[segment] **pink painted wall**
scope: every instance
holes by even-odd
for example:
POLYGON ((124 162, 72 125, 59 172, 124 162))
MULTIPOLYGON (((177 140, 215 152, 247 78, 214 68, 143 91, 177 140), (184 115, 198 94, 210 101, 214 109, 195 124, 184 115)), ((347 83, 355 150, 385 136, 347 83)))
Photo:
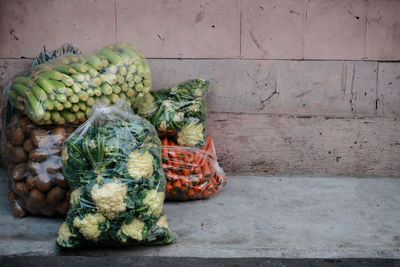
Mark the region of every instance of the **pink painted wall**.
POLYGON ((127 41, 133 43, 149 58, 238 58, 265 59, 396 60, 400 58, 400 1, 396 0, 184 0, 56 0, 0 0, 0 58, 35 57, 44 43, 50 48, 54 48, 65 42, 71 42, 86 51, 117 41, 127 41))

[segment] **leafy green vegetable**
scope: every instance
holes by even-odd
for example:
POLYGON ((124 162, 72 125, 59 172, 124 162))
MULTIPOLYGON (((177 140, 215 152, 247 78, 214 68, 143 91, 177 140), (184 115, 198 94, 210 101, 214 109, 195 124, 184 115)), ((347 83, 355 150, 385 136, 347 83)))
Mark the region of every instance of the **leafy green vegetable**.
POLYGON ((96 244, 109 245, 138 244, 166 244, 172 242, 175 238, 175 234, 170 230, 162 213, 162 207, 165 195, 165 180, 161 164, 161 143, 153 126, 145 120, 131 113, 125 102, 119 101, 112 107, 94 106, 93 115, 65 141, 62 157, 64 173, 73 191, 66 221, 60 228, 57 243, 62 247, 78 247, 96 244))
POLYGON ((186 146, 193 146, 200 147, 204 145, 205 137, 206 105, 206 95, 210 87, 210 82, 202 79, 195 79, 180 83, 171 87, 157 91, 152 91, 149 93, 139 93, 133 105, 137 110, 138 114, 148 119, 155 127, 161 135, 166 135, 175 136, 179 145, 186 146))

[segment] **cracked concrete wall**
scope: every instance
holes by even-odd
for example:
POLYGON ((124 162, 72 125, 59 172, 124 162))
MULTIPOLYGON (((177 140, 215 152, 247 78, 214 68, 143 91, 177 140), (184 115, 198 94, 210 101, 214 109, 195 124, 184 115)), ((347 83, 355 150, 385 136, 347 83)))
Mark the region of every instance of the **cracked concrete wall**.
POLYGON ((86 52, 116 41, 128 41, 137 46, 150 60, 154 88, 158 89, 189 78, 203 77, 211 80, 213 87, 208 96, 208 132, 214 136, 222 167, 229 172, 280 174, 314 174, 400 177, 400 125, 398 121, 400 105, 400 1, 394 0, 342 0, 338 1, 320 0, 220 0, 180 1, 96 0, 80 1, 46 0, 14 1, 0 0, 0 89, 4 88, 11 77, 16 73, 27 69, 44 44, 51 50, 68 41, 86 52))

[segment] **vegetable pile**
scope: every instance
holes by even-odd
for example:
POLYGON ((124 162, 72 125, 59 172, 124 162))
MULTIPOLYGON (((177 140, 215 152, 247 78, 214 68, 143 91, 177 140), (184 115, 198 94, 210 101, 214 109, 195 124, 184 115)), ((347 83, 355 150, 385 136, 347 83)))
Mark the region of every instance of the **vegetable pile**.
POLYGON ((145 120, 131 113, 130 108, 122 101, 118 101, 115 105, 108 107, 100 104, 94 108, 92 116, 65 141, 62 156, 63 169, 68 182, 73 190, 71 195, 70 206, 66 220, 60 227, 57 242, 60 246, 69 248, 99 244, 112 245, 135 244, 167 244, 174 240, 175 234, 169 229, 166 218, 162 211, 165 194, 165 181, 161 164, 161 143, 153 126, 145 120))
POLYGON ((149 66, 142 54, 129 44, 123 43, 107 46, 97 52, 85 54, 66 54, 32 68, 26 76, 15 77, 8 93, 8 99, 13 106, 24 111, 35 122, 42 125, 56 124, 60 125, 68 123, 72 124, 84 122, 95 103, 101 102, 107 105, 115 103, 121 98, 130 104, 136 100, 141 98, 144 93, 148 92, 151 86, 151 78, 149 66))
POLYGON ((203 148, 184 147, 176 145, 173 141, 166 138, 162 138, 162 153, 163 169, 167 179, 166 192, 166 199, 173 200, 187 200, 208 198, 211 194, 215 194, 219 192, 222 186, 226 183, 226 179, 224 173, 218 164, 212 139, 209 135, 203 148))
POLYGON ((14 213, 16 217, 22 217, 28 214, 49 216, 66 215, 69 205, 69 197, 71 193, 66 180, 62 172, 61 154, 62 150, 62 145, 67 136, 75 129, 71 127, 40 127, 32 122, 28 117, 20 115, 14 115, 9 125, 6 130, 6 148, 9 156, 10 190, 8 198, 12 204, 14 213))
POLYGON ((137 108, 138 114, 148 119, 156 128, 160 135, 166 135, 174 138, 180 146, 199 147, 204 146, 205 136, 206 106, 206 95, 210 87, 210 82, 202 79, 195 79, 180 83, 169 88, 144 94, 140 94, 140 98, 138 97, 132 105, 137 108))

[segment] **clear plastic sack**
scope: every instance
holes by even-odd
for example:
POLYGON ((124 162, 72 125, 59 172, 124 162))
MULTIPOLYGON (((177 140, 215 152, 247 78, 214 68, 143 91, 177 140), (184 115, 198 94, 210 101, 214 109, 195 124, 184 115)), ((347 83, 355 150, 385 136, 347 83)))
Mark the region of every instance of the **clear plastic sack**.
POLYGON ((163 169, 167 179, 166 192, 166 200, 185 200, 204 199, 209 197, 210 195, 217 194, 226 183, 226 178, 224 172, 218 163, 213 142, 210 136, 207 136, 205 145, 201 148, 185 147, 179 146, 167 138, 162 138, 162 151, 163 169))
POLYGON ((155 127, 160 135, 173 137, 179 145, 193 147, 203 147, 205 140, 205 124, 207 115, 206 104, 206 96, 210 86, 210 82, 202 79, 195 79, 177 84, 169 88, 151 92, 138 94, 138 98, 133 102, 133 106, 137 109, 138 114, 148 119, 155 127))
POLYGON ((41 125, 58 124, 57 125, 82 123, 86 120, 94 104, 101 102, 107 105, 115 103, 121 98, 129 103, 134 102, 139 92, 147 92, 151 87, 151 76, 149 66, 142 54, 130 44, 118 43, 113 45, 109 45, 96 52, 84 54, 64 54, 49 61, 33 67, 26 75, 15 76, 7 91, 8 99, 13 106, 25 112, 32 121, 41 125))
POLYGON ((49 126, 43 127, 34 123, 27 117, 23 115, 17 114, 12 116, 9 124, 6 129, 6 139, 5 152, 7 159, 10 178, 10 192, 8 198, 13 207, 14 215, 18 217, 22 217, 29 214, 33 215, 56 216, 65 216, 68 210, 69 204, 69 199, 71 192, 62 172, 62 165, 61 161, 62 145, 64 141, 75 129, 74 127, 49 126))
POLYGON ((163 203, 165 196, 165 178, 162 171, 161 154, 161 143, 153 126, 144 119, 133 114, 128 104, 120 100, 114 106, 96 105, 90 118, 83 124, 65 141, 62 156, 63 169, 69 184, 73 191, 71 195, 70 206, 66 220, 60 227, 57 242, 62 247, 70 248, 97 245, 154 244, 167 244, 174 240, 175 234, 169 229, 166 218, 162 211, 163 203))

